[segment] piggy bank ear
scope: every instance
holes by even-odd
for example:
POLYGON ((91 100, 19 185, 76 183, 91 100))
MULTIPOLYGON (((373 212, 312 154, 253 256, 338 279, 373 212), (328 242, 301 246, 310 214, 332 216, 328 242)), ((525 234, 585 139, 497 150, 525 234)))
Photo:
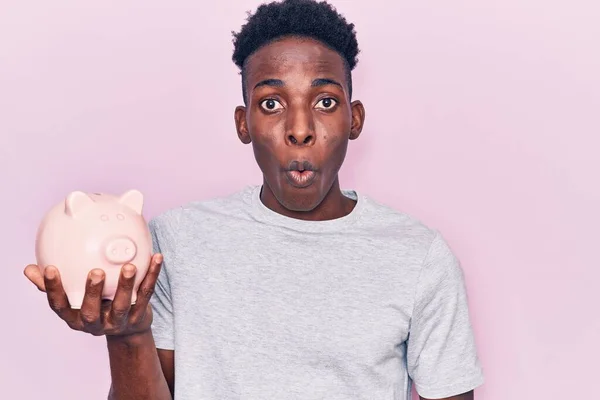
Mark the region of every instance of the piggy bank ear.
POLYGON ((120 196, 119 202, 129 207, 138 214, 142 215, 143 203, 143 194, 136 190, 129 190, 120 196))
POLYGON ((81 191, 73 191, 66 197, 65 202, 65 210, 66 214, 72 217, 76 216, 80 212, 94 202, 87 194, 81 191))

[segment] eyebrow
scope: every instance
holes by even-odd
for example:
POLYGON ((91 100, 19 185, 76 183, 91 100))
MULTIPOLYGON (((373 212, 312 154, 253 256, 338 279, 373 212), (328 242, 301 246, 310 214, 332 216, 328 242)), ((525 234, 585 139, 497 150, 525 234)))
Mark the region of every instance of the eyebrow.
POLYGON ((317 87, 329 85, 334 85, 338 86, 343 89, 342 85, 338 82, 332 79, 326 78, 324 78, 314 79, 311 85, 313 87, 317 87))
POLYGON ((263 86, 281 87, 285 86, 285 85, 283 81, 279 79, 267 79, 259 82, 255 85, 254 89, 263 86))
MULTIPOLYGON (((332 79, 326 78, 319 78, 312 81, 311 87, 319 87, 329 85, 334 85, 338 86, 343 89, 342 85, 338 82, 332 79)), ((283 87, 286 85, 282 80, 278 79, 266 79, 257 83, 254 88, 255 89, 262 86, 283 87)))

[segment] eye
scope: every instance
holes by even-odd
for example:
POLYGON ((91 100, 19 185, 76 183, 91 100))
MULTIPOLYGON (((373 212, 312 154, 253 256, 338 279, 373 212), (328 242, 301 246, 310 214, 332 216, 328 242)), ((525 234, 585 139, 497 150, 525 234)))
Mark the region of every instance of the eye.
POLYGON ((122 220, 121 221, 125 219, 125 216, 122 214, 117 214, 117 216, 116 216, 118 220, 122 220))
POLYGON ((102 214, 100 218, 103 221, 108 221, 109 219, 108 215, 104 214, 102 214))
POLYGON ((268 111, 276 111, 284 107, 276 100, 272 99, 266 99, 261 102, 260 105, 262 108, 268 111))
POLYGON ((331 110, 332 109, 337 105, 337 101, 335 99, 331 98, 325 98, 320 100, 317 104, 316 108, 327 110, 331 110))

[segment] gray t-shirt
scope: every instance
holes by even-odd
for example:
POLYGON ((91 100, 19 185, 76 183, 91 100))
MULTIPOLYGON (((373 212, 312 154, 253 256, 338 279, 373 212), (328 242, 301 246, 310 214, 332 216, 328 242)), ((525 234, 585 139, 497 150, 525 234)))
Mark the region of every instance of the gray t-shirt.
POLYGON ((154 311, 153 334, 158 348, 175 350, 175 399, 204 400, 280 400, 409 400, 412 382, 425 398, 442 398, 468 391, 482 384, 483 377, 470 322, 463 273, 458 260, 438 231, 427 227, 408 215, 385 206, 355 191, 344 191, 345 195, 358 201, 352 212, 343 218, 326 221, 306 221, 289 218, 268 209, 259 198, 261 186, 250 186, 230 195, 191 203, 167 211, 149 221, 156 251, 164 255, 164 265, 151 302, 154 311))

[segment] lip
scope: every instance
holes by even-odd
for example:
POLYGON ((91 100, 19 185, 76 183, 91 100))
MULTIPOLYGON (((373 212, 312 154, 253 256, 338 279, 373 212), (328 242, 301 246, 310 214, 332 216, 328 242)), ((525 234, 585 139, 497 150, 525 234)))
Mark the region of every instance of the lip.
POLYGON ((303 171, 293 170, 286 171, 286 176, 289 183, 293 186, 297 188, 305 188, 309 186, 314 182, 316 175, 316 171, 305 170, 303 171))
POLYGON ((293 186, 297 188, 305 188, 309 186, 314 182, 316 175, 316 168, 308 161, 298 162, 300 161, 292 161, 288 167, 285 171, 288 182, 293 186))

